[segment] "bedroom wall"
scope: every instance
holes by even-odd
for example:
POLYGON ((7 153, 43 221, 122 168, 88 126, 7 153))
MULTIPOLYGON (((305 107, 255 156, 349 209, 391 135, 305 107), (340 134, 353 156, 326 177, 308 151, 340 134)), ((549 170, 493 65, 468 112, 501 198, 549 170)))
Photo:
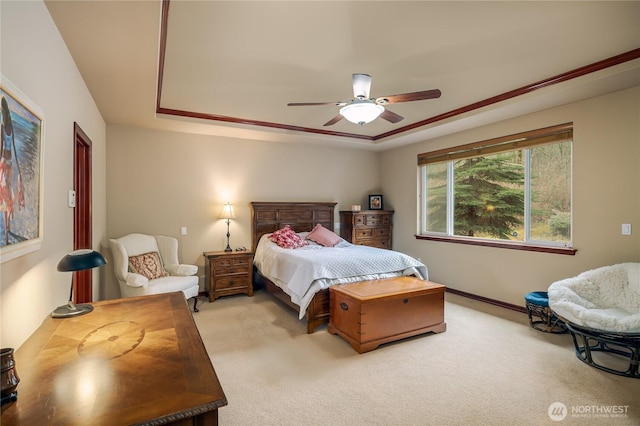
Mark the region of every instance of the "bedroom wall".
POLYGON ((510 120, 388 151, 381 153, 381 180, 384 197, 395 210, 394 249, 419 257, 425 262, 429 269, 431 280, 442 283, 452 288, 517 305, 524 306, 523 296, 529 291, 544 290, 554 281, 573 276, 583 271, 614 263, 640 260, 640 87, 630 89, 551 109, 510 120), (434 150, 558 124, 570 121, 574 122, 573 167, 573 215, 575 256, 531 252, 419 240, 414 237, 417 231, 417 154, 434 150), (621 223, 632 223, 632 236, 621 236, 621 223))
MULTIPOLYGON (((107 187, 108 236, 113 239, 132 232, 169 235, 178 238, 181 262, 199 265, 200 286, 204 289, 204 266, 203 251, 225 250, 226 244, 226 222, 218 218, 226 201, 233 203, 236 217, 230 224, 230 244, 234 249, 239 246, 251 247, 251 201, 334 201, 338 203, 335 213, 338 222, 340 209, 348 209, 351 204, 367 205, 367 194, 379 192, 379 157, 377 153, 354 149, 343 149, 318 145, 301 145, 234 139, 203 135, 143 129, 134 127, 109 125, 107 129, 107 187), (187 236, 181 236, 179 229, 187 226, 187 236)), ((120 291, 110 268, 108 277, 104 290, 106 298, 118 297, 120 291)))
MULTIPOLYGON (((42 110, 44 117, 43 148, 44 152, 43 239, 41 249, 4 262, 0 266, 0 342, 3 347, 19 347, 56 306, 67 304, 71 275, 56 271, 57 262, 73 248, 73 210, 66 205, 67 191, 73 188, 73 135, 74 121, 79 124, 93 142, 93 234, 94 248, 98 248, 106 233, 106 173, 105 148, 106 126, 44 4, 40 1, 18 2, 1 1, 1 36, 0 61, 2 74, 42 110)), ((94 298, 99 294, 101 268, 93 274, 94 298)))

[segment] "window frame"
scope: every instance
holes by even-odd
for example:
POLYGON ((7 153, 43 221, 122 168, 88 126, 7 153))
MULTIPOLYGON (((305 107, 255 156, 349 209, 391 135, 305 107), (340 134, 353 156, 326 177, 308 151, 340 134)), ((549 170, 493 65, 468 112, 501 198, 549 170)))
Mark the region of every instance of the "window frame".
POLYGON ((416 239, 512 249, 519 250, 574 255, 578 251, 573 246, 573 123, 565 123, 558 125, 453 147, 445 149, 418 154, 418 195, 417 204, 418 210, 416 239), (484 238, 460 236, 453 234, 453 203, 454 191, 450 190, 454 177, 454 169, 453 164, 455 160, 510 151, 522 150, 525 157, 524 185, 525 197, 524 209, 525 221, 525 241, 514 241, 484 238), (571 230, 568 244, 551 241, 547 242, 530 239, 530 153, 529 149, 538 146, 562 142, 571 141, 570 165, 571 183, 570 193, 571 201, 571 230), (429 232, 425 231, 427 219, 425 190, 427 181, 426 165, 436 163, 447 163, 447 219, 446 232, 429 232))

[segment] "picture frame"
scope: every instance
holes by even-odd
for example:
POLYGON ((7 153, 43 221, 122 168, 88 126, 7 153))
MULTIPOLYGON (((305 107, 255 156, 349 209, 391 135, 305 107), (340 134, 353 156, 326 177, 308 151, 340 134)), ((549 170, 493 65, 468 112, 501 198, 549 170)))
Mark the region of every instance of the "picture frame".
POLYGON ((0 139, 0 264, 41 248, 43 237, 43 201, 44 131, 44 114, 38 106, 4 76, 0 74, 0 139))
POLYGON ((369 196, 369 209, 372 210, 383 210, 383 196, 379 194, 372 194, 370 195, 369 196))

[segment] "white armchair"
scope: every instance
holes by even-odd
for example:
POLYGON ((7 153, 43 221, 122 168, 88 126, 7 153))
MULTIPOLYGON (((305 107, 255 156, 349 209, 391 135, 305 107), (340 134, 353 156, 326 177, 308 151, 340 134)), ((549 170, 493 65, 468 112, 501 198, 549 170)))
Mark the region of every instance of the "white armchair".
POLYGON ((182 291, 186 299, 194 298, 194 311, 198 313, 197 304, 197 299, 199 288, 196 265, 180 264, 178 260, 178 242, 175 238, 158 235, 154 236, 136 233, 132 233, 116 239, 110 239, 115 275, 119 283, 122 297, 130 297, 182 291))

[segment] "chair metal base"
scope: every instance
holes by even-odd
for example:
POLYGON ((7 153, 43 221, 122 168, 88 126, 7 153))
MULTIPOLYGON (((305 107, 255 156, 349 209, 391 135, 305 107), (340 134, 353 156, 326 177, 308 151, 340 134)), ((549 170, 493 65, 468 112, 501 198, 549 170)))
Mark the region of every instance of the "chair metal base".
POLYGON ((547 307, 534 304, 527 301, 526 305, 530 326, 539 331, 556 334, 567 333, 567 327, 561 319, 556 316, 548 306, 547 307), (534 316, 538 318, 538 320, 534 320, 534 316))
POLYGON ((565 323, 572 336, 575 348, 577 358, 583 362, 593 367, 612 374, 639 379, 640 375, 639 367, 640 361, 640 333, 619 333, 608 331, 603 331, 581 326, 565 321, 565 323), (615 367, 610 364, 615 363, 616 359, 623 362, 627 366, 622 369, 615 367), (594 358, 598 353, 605 353, 610 355, 610 357, 605 356, 594 358), (603 364, 607 361, 611 362, 608 364, 603 364))

